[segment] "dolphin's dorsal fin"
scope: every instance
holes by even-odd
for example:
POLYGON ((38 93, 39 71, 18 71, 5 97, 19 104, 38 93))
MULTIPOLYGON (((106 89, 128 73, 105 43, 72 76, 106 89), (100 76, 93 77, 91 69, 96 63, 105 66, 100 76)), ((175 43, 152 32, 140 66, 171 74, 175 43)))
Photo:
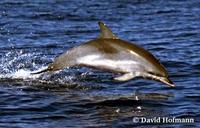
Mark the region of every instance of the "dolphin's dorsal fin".
POLYGON ((101 34, 100 33, 100 38, 106 38, 117 39, 118 37, 114 35, 112 31, 102 22, 98 22, 100 28, 101 34))

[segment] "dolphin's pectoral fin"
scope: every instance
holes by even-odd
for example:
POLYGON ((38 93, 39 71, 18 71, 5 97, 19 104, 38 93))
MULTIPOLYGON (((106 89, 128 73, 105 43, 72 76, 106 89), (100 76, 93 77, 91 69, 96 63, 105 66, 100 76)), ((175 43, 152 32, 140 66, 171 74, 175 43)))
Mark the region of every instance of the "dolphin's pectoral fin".
POLYGON ((125 74, 121 75, 123 76, 116 77, 113 79, 120 81, 127 81, 134 78, 135 77, 137 76, 133 73, 127 73, 125 74))
POLYGON ((98 22, 100 28, 101 34, 100 33, 100 38, 106 38, 117 39, 117 35, 116 37, 111 30, 102 22, 98 22))

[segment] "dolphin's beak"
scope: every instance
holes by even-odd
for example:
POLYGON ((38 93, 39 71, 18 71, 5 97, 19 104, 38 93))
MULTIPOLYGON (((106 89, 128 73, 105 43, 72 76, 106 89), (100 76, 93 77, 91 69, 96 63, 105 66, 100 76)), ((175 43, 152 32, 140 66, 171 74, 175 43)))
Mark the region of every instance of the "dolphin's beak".
POLYGON ((175 86, 171 80, 169 78, 165 77, 161 77, 159 80, 164 83, 171 87, 175 87, 175 86))
POLYGON ((158 76, 150 74, 147 74, 147 78, 150 78, 163 83, 166 84, 171 87, 175 87, 175 85, 173 83, 168 77, 164 76, 158 76))

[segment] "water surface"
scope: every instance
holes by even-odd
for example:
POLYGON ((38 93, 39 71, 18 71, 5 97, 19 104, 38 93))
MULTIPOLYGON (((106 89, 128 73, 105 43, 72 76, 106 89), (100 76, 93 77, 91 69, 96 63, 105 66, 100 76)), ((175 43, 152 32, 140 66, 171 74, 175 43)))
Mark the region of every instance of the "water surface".
MULTIPOLYGON (((148 124, 139 124, 132 121, 134 117, 140 116, 149 117, 156 117, 160 116, 182 118, 193 118, 196 123, 188 124, 160 124, 161 127, 182 127, 187 126, 196 127, 200 126, 200 56, 200 24, 199 20, 200 4, 199 0, 181 1, 176 0, 161 1, 137 0, 133 1, 129 0, 125 1, 123 0, 97 1, 93 0, 85 1, 78 0, 74 1, 49 0, 43 1, 38 0, 30 1, 21 0, 17 1, 9 0, 1 0, 0 3, 0 127, 11 128, 36 128, 55 127, 59 128, 68 127, 144 127, 148 124), (75 68, 53 73, 46 73, 42 75, 31 76, 30 72, 43 68, 53 61, 54 58, 70 48, 81 44, 99 36, 98 21, 104 21, 113 31, 119 37, 125 40, 133 42, 145 48, 158 58, 167 69, 171 78, 177 86, 176 88, 170 88, 158 82, 139 78, 126 82, 117 82, 112 79, 115 76, 112 74, 86 68, 75 68)), ((159 127, 158 123, 147 127, 159 127)))

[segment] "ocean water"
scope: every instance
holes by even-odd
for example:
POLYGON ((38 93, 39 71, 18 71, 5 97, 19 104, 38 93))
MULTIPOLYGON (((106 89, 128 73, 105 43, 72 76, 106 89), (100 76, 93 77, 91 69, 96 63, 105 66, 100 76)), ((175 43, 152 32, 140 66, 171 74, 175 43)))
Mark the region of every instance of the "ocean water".
POLYGON ((93 0, 33 0, 1 0, 0 3, 0 127, 5 128, 39 128, 92 127, 151 127, 155 128, 160 127, 200 127, 200 14, 200 1, 196 0, 185 1, 173 0, 166 1, 162 0, 103 0, 99 1, 93 0), (29 75, 32 71, 44 69, 57 56, 69 49, 76 46, 93 39, 99 36, 98 20, 106 23, 118 37, 136 44, 146 49, 156 56, 167 69, 172 80, 176 84, 176 88, 170 88, 163 84, 155 81, 140 78, 131 80, 127 82, 117 82, 113 80, 113 74, 87 68, 78 68, 76 67, 53 73, 45 73, 41 75, 29 75), (134 122, 137 117, 141 119, 142 117, 151 119, 155 117, 162 117, 186 119, 194 119, 194 123, 141 123, 134 122))

